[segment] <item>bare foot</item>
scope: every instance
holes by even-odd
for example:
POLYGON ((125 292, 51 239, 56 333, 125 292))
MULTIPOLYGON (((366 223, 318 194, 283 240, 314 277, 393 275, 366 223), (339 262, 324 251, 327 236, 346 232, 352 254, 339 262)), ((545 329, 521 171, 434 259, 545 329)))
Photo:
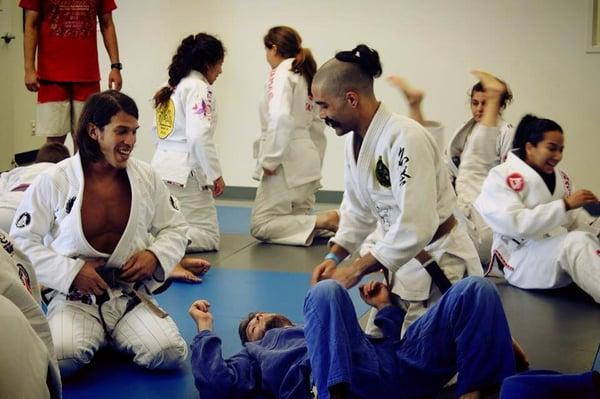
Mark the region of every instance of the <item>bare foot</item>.
POLYGON ((387 80, 390 84, 398 89, 403 93, 405 97, 410 106, 419 105, 422 101, 425 95, 424 92, 411 86, 407 81, 399 76, 395 75, 392 75, 387 78, 387 80))
POLYGON ((202 258, 186 256, 181 260, 180 265, 185 269, 191 272, 196 275, 201 275, 205 274, 209 270, 211 266, 210 262, 202 258))
POLYGON ((488 72, 480 70, 473 70, 472 73, 474 75, 479 79, 482 84, 488 97, 491 96, 500 97, 507 89, 506 85, 500 81, 497 77, 488 72))
POLYGON ((315 229, 322 229, 327 230, 332 232, 336 232, 339 226, 340 216, 339 212, 336 209, 331 211, 324 212, 317 215, 317 219, 315 225, 315 229))
POLYGON ((170 274, 169 278, 175 280, 191 283, 201 283, 202 279, 190 271, 186 269, 179 262, 170 274))

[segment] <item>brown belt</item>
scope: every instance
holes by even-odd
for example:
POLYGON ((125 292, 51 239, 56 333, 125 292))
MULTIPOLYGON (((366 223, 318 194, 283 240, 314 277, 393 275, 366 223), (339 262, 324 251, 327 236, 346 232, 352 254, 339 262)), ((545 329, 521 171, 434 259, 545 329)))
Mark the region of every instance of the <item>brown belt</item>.
MULTIPOLYGON (((450 233, 457 223, 457 221, 453 215, 452 215, 442 223, 440 224, 429 243, 426 245, 430 245, 439 239, 450 233)), ((423 264, 432 258, 428 254, 424 249, 417 254, 416 259, 423 264)))

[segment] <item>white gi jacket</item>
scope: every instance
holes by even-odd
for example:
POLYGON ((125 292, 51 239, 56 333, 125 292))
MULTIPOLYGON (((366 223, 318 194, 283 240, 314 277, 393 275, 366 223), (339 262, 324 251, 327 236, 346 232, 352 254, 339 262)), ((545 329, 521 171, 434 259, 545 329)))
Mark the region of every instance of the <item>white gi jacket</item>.
POLYGON ((445 159, 452 177, 456 179, 455 186, 460 208, 464 208, 465 204, 471 204, 475 201, 488 174, 489 170, 503 162, 511 149, 514 136, 514 130, 511 125, 499 117, 497 127, 487 127, 471 119, 458 129, 451 139, 445 152, 445 159), (454 162, 459 159, 459 166, 454 162))
POLYGON ((81 216, 84 178, 80 156, 76 154, 40 175, 28 189, 17 211, 11 231, 11 236, 20 250, 28 255, 42 285, 68 295, 73 281, 88 258, 106 258, 108 267, 120 268, 136 252, 146 249, 155 254, 160 264, 153 278, 144 283, 151 292, 160 285, 183 256, 187 244, 186 235, 187 226, 183 217, 174 207, 167 189, 159 177, 148 164, 132 158, 128 160, 127 170, 132 196, 129 220, 121 238, 112 254, 101 253, 92 247, 84 237, 81 216))
POLYGON ((261 125, 261 136, 254 142, 253 155, 257 162, 253 178, 260 180, 263 168, 274 171, 281 165, 286 182, 290 189, 310 182, 321 180, 321 168, 326 147, 326 139, 324 133, 325 125, 318 116, 317 109, 308 94, 306 79, 302 75, 290 71, 294 58, 285 60, 272 70, 266 83, 264 97, 259 106, 259 110, 261 125))
MULTIPOLYGON (((536 241, 560 235, 573 230, 583 230, 598 236, 600 229, 590 225, 596 220, 582 208, 566 211, 563 199, 574 191, 569 175, 555 167, 556 183, 554 193, 551 194, 541 176, 514 153, 510 152, 505 162, 491 170, 475 203, 475 207, 494 232, 494 237, 492 249, 494 262, 502 268, 507 279, 516 285, 531 288, 531 282, 524 284, 511 281, 510 277, 518 265, 509 261, 512 253, 521 248, 526 249, 529 241, 536 241)), ((553 280, 557 277, 549 273, 537 273, 535 286, 540 287, 548 287, 557 286, 553 280)))
POLYGON ((7 333, 19 338, 18 342, 28 345, 27 349, 31 351, 31 356, 23 356, 23 348, 7 346, 3 339, 3 347, 0 351, 0 358, 14 357, 15 362, 0 362, 0 379, 5 378, 0 384, 0 396, 13 397, 43 397, 60 398, 62 390, 60 376, 49 325, 41 308, 41 298, 36 276, 27 258, 16 248, 6 232, 0 230, 0 299, 7 299, 13 304, 12 312, 10 304, 3 304, 1 314, 10 316, 0 331, 0 339, 7 333), (14 310, 22 314, 26 322, 19 325, 19 316, 14 310), (20 381, 10 381, 10 378, 18 378, 20 381))
POLYGON ((152 132, 157 139, 157 147, 151 163, 163 180, 185 186, 190 172, 194 171, 197 175, 201 186, 210 185, 222 175, 221 167, 213 138, 217 122, 217 107, 212 87, 200 72, 192 71, 186 78, 182 79, 175 89, 166 107, 155 110, 155 119, 152 132))
POLYGON ((54 163, 42 162, 26 166, 18 167, 6 172, 0 174, 0 206, 7 206, 16 208, 20 202, 25 190, 41 172, 54 166, 54 163))
MULTIPOLYGON (((382 103, 374 116, 363 142, 356 162, 352 148, 355 134, 349 134, 346 141, 345 154, 346 159, 344 196, 340 209, 341 215, 339 228, 331 242, 338 244, 351 253, 356 251, 368 235, 375 231, 375 244, 370 250, 373 256, 391 272, 396 274, 394 291, 405 300, 426 300, 430 295, 431 278, 425 269, 416 262, 405 264, 424 248, 436 261, 446 252, 463 255, 464 245, 451 233, 430 244, 438 227, 452 215, 456 204, 455 195, 438 147, 433 137, 419 124, 411 119, 391 113, 382 103)), ((474 262, 468 262, 469 274, 476 275, 481 273, 472 243, 467 242, 474 256, 474 262)), ((460 278, 466 273, 465 266, 461 265, 461 270, 451 270, 460 278)))

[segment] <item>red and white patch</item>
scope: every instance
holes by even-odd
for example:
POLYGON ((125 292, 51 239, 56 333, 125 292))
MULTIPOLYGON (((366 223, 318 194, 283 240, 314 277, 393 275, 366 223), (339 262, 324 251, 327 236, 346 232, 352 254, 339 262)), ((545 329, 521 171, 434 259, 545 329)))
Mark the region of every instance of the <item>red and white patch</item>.
POLYGON ((525 186, 525 182, 523 176, 520 174, 515 172, 507 176, 506 181, 507 185, 513 190, 516 192, 520 192, 525 186))
POLYGON ((568 195, 572 194, 572 188, 570 178, 565 172, 561 171, 560 172, 560 173, 562 177, 565 190, 568 195))

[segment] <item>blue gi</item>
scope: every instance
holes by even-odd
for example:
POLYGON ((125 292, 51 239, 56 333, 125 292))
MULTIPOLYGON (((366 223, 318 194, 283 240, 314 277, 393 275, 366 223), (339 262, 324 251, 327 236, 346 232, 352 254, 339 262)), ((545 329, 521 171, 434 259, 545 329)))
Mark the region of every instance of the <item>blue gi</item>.
POLYGON ((499 297, 493 284, 481 278, 469 277, 457 283, 423 316, 410 327, 402 340, 398 339, 404 315, 401 309, 394 306, 385 307, 379 311, 375 322, 385 335, 381 340, 368 337, 361 330, 350 298, 346 290, 333 280, 322 281, 310 289, 304 304, 305 327, 294 327, 269 330, 262 340, 246 344, 243 350, 227 360, 222 359, 220 340, 211 332, 200 332, 192 343, 192 365, 196 384, 202 399, 248 397, 261 393, 280 398, 311 398, 310 390, 311 380, 316 384, 319 398, 329 398, 328 388, 339 383, 349 383, 352 396, 360 398, 412 398, 432 395, 440 391, 455 373, 459 372, 457 395, 500 383, 506 377, 516 372, 509 329, 499 297))

